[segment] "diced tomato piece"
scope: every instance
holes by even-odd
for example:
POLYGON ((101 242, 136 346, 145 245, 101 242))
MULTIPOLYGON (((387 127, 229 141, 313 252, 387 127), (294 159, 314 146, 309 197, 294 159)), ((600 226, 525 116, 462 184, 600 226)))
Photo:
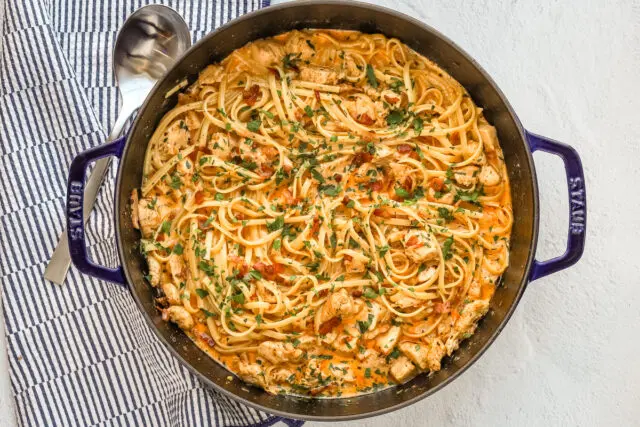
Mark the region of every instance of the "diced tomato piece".
POLYGON ((419 245, 419 241, 417 237, 418 236, 412 236, 407 240, 406 245, 408 247, 414 247, 419 245))
POLYGON ((364 125, 368 126, 373 124, 376 122, 366 113, 365 113, 356 118, 356 121, 364 125))
POLYGON ((411 145, 407 144, 401 144, 397 146, 397 151, 402 154, 406 154, 411 152, 412 150, 413 152, 413 148, 411 145))
POLYGON ((259 171, 259 175, 266 178, 270 177, 275 173, 274 168, 266 164, 262 164, 259 171))
POLYGON ((241 278, 245 275, 246 275, 248 271, 248 267, 246 263, 244 262, 244 258, 237 256, 233 255, 229 255, 229 261, 230 259, 232 265, 232 269, 237 270, 236 278, 241 278))
POLYGON ((261 261, 253 264, 253 269, 259 271, 265 279, 270 280, 275 280, 278 275, 282 273, 284 269, 283 265, 278 263, 272 264, 267 264, 261 261))
POLYGON ((261 93, 260 91, 260 87, 256 84, 254 84, 248 89, 243 90, 243 99, 249 106, 253 106, 256 102, 258 98, 261 93))
POLYGON ((320 219, 317 215, 313 220, 313 224, 311 230, 310 230, 313 235, 314 233, 314 235, 318 233, 320 225, 320 219))
POLYGON ((410 192, 412 188, 413 182, 412 178, 409 176, 407 176, 404 181, 402 185, 402 188, 406 190, 408 192, 410 192))
POLYGON ((435 312, 440 314, 444 313, 448 313, 451 311, 450 304, 448 301, 444 303, 438 303, 434 304, 434 310, 435 312))
POLYGON ((277 80, 281 80, 280 74, 279 73, 277 69, 273 68, 269 68, 269 71, 273 74, 274 74, 277 80))
POLYGON ((375 208, 373 212, 374 215, 377 216, 384 218, 391 218, 392 216, 391 212, 388 211, 384 209, 379 208, 375 208))
POLYGON ((396 102, 400 101, 400 98, 394 97, 389 95, 385 95, 384 98, 388 103, 393 104, 398 103, 396 102))
POLYGON ((374 181, 369 184, 369 188, 373 191, 374 191, 378 192, 382 190, 383 186, 383 185, 382 181, 374 181))
POLYGON ((316 99, 318 103, 322 103, 321 102, 320 92, 318 90, 314 90, 314 94, 316 99))
POLYGON ((436 191, 443 191, 445 188, 444 179, 441 177, 434 177, 430 182, 430 186, 436 191))
POLYGON ((297 204, 297 199, 293 197, 293 195, 289 189, 284 189, 282 192, 282 196, 284 197, 285 201, 288 205, 293 205, 297 204))
POLYGON ((341 324, 341 318, 339 317, 332 317, 334 318, 328 320, 321 325, 318 331, 320 335, 325 335, 330 332, 334 328, 341 324))
POLYGON ((194 199, 197 204, 201 204, 204 200, 204 192, 202 191, 197 191, 194 196, 194 199))
POLYGON ((352 162, 354 166, 358 167, 365 163, 370 162, 373 158, 373 157, 370 153, 366 152, 359 152, 354 155, 352 162))

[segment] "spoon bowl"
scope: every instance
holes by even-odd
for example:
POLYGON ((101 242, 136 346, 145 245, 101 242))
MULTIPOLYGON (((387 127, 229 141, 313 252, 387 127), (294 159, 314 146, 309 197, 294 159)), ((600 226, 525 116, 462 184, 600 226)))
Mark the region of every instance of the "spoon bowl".
POLYGON ((113 56, 113 67, 119 89, 123 99, 123 111, 128 104, 134 104, 136 109, 140 106, 153 86, 171 67, 175 62, 191 45, 191 40, 188 28, 181 16, 171 8, 161 5, 149 5, 134 12, 125 22, 116 40, 113 56))
MULTIPOLYGON (((167 6, 159 5, 149 5, 139 9, 129 16, 120 30, 115 43, 113 55, 113 68, 122 101, 121 109, 107 141, 113 140, 119 136, 127 120, 142 104, 158 80, 164 76, 173 65, 192 44, 187 24, 177 12, 167 6)), ((58 284, 63 283, 71 261, 69 251, 67 232, 65 230, 61 236, 57 246, 45 270, 44 278, 58 284)), ((109 158, 97 160, 92 174, 86 184, 83 204, 84 220, 86 222, 95 203, 100 187, 109 165, 109 158)))

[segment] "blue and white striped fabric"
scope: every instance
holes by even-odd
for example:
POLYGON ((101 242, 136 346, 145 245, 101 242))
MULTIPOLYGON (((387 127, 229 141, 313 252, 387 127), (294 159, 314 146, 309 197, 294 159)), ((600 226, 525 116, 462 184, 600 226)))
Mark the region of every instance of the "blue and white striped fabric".
MULTIPOLYGON (((117 114, 117 91, 111 69, 111 51, 118 29, 130 13, 144 4, 147 0, 88 0, 0 0, 0 37, 0 213, 2 232, 0 239, 0 272, 12 388, 15 398, 19 425, 28 426, 212 426, 266 426, 278 422, 278 418, 243 406, 206 388, 175 360, 152 335, 126 289, 83 276, 72 268, 64 287, 43 281, 43 271, 63 228, 65 183, 69 164, 77 153, 102 143, 117 114)), ((178 11, 190 25, 194 40, 234 17, 268 4, 265 0, 194 0, 164 2, 178 11)), ((114 173, 112 168, 87 229, 93 257, 108 265, 117 263, 112 222, 114 173)))

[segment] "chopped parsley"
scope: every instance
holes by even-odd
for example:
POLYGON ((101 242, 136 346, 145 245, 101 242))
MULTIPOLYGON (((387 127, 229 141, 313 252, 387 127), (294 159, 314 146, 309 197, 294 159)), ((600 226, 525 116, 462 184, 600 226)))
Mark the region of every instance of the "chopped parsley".
POLYGON ((371 288, 368 287, 364 289, 363 296, 370 299, 374 299, 378 297, 379 296, 377 292, 376 292, 371 288))
POLYGON ((209 293, 206 289, 196 288, 195 291, 198 296, 198 297, 203 299, 210 295, 209 294, 209 293))
POLYGON ((318 190, 331 197, 335 197, 337 196, 341 193, 342 189, 340 186, 331 185, 328 185, 324 186, 320 186, 318 190))
POLYGON ((313 109, 308 105, 304 107, 305 114, 309 117, 313 117, 314 113, 313 109))
POLYGON ((288 53, 283 57, 282 62, 283 66, 285 69, 289 69, 298 70, 298 66, 301 59, 301 53, 288 53))
POLYGON ((381 258, 385 256, 385 255, 388 251, 390 249, 389 245, 385 245, 383 246, 378 248, 378 251, 379 255, 381 258))
POLYGON ((239 304, 244 304, 245 300, 245 297, 243 293, 241 292, 237 294, 231 296, 231 300, 239 304))
POLYGON ((171 226, 171 221, 163 221, 162 225, 161 226, 161 232, 167 234, 170 232, 171 226))
POLYGON ((391 126, 396 126, 403 122, 405 117, 404 116, 403 111, 395 109, 396 110, 393 110, 387 115, 386 120, 388 125, 391 126))
POLYGON ((442 207, 438 207, 438 213, 439 217, 445 220, 445 222, 450 222, 454 220, 454 217, 452 213, 448 208, 442 207))
POLYGON ((273 232, 283 228, 284 226, 284 216, 277 216, 274 221, 270 222, 267 221, 266 226, 269 232, 273 232))
POLYGON ((275 239, 273 243, 273 248, 276 250, 280 250, 281 246, 281 240, 279 239, 275 239))
POLYGON ((406 199, 410 198, 411 196, 411 195, 408 191, 401 187, 396 187, 395 190, 395 194, 400 197, 406 199))
POLYGON ((372 87, 377 88, 378 86, 378 81, 377 81, 373 67, 369 64, 367 64, 366 69, 366 75, 369 83, 372 87))
POLYGON ((452 246, 454 241, 453 236, 449 236, 443 243, 442 248, 442 253, 445 260, 451 259, 453 256, 452 246))
POLYGON ((416 134, 416 135, 420 135, 423 130, 423 119, 419 117, 416 117, 413 122, 413 127, 416 134))
POLYGON ((247 123, 247 128, 248 130, 253 132, 257 132, 261 126, 262 122, 260 119, 254 119, 248 122, 247 123))
POLYGON ((248 274, 249 278, 252 279, 258 280, 262 279, 262 275, 259 271, 255 270, 251 270, 248 274))
POLYGON ((321 183, 321 184, 325 182, 325 179, 322 174, 315 169, 310 169, 311 174, 314 178, 315 179, 321 183))
POLYGON ((367 321, 357 321, 357 324, 359 331, 363 334, 369 329, 371 325, 374 318, 373 314, 369 313, 368 316, 367 321))

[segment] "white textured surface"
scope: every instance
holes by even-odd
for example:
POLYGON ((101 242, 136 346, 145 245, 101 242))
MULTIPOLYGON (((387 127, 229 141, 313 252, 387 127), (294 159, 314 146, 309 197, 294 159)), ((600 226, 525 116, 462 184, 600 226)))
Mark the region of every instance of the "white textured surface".
MULTIPOLYGON (((640 180, 640 169, 631 162, 640 158, 640 3, 636 0, 600 1, 573 0, 536 2, 487 0, 479 1, 377 1, 418 18, 441 31, 474 57, 499 84, 527 129, 572 144, 581 154, 586 175, 589 207, 587 248, 583 259, 573 268, 531 283, 507 327, 478 363, 442 391, 410 407, 385 416, 342 424, 349 427, 400 425, 404 427, 440 426, 533 426, 640 425, 640 341, 636 334, 640 325, 640 267, 637 246, 640 236, 640 206, 637 185, 640 180)), ((566 187, 561 161, 546 155, 535 155, 542 203, 538 258, 555 256, 564 250, 567 221, 566 187)), ((0 426, 13 426, 4 339, 0 338, 0 426)))

